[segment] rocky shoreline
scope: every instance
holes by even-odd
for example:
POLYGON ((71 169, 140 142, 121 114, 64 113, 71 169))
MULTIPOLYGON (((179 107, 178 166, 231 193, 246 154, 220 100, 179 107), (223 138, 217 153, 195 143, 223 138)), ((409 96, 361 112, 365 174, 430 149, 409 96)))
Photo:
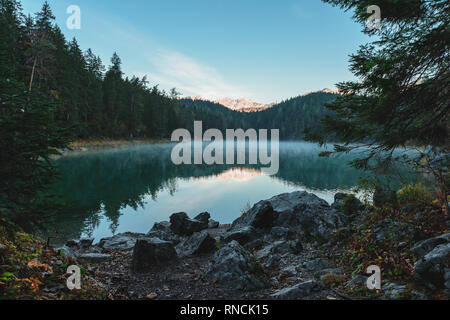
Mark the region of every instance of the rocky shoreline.
MULTIPOLYGON (((171 214, 170 221, 156 223, 147 234, 125 233, 102 239, 94 245, 94 239, 70 240, 61 249, 64 254, 89 265, 108 293, 109 299, 321 299, 362 299, 361 290, 365 290, 366 297, 380 299, 427 299, 430 291, 443 290, 448 297, 450 287, 450 237, 449 233, 414 243, 410 250, 418 257, 412 268, 420 286, 412 288, 405 284, 399 284, 383 279, 382 290, 369 292, 366 286, 367 276, 362 269, 358 274, 349 274, 345 266, 336 264, 340 246, 336 241, 336 231, 350 230, 352 225, 357 225, 367 207, 354 197, 338 193, 332 206, 312 193, 294 192, 279 195, 267 200, 259 202, 230 225, 222 225, 211 219, 209 213, 203 212, 192 219, 184 212, 171 214)), ((387 223, 374 229, 375 239, 391 236, 393 232, 402 238, 410 236, 408 227, 387 223)))

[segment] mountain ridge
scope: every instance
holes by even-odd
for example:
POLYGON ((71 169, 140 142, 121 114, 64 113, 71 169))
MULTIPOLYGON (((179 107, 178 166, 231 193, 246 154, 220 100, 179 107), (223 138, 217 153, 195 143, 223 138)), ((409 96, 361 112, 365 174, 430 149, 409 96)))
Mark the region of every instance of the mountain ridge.
MULTIPOLYGON (((205 98, 201 96, 188 96, 186 97, 180 97, 179 100, 186 100, 199 101, 210 102, 221 105, 231 110, 241 112, 247 112, 247 113, 263 111, 271 108, 284 102, 279 102, 267 104, 260 103, 248 98, 233 98, 227 97, 216 99, 211 99, 205 98)), ((325 93, 340 94, 339 90, 334 90, 326 88, 322 89, 323 90, 312 91, 305 94, 290 98, 284 101, 287 101, 295 98, 307 96, 311 94, 320 93, 325 93)))
POLYGON ((210 99, 199 96, 192 97, 183 97, 179 99, 181 100, 204 101, 219 104, 231 110, 241 112, 255 112, 265 110, 272 107, 276 103, 266 104, 260 103, 248 98, 230 98, 228 97, 216 99, 210 99))

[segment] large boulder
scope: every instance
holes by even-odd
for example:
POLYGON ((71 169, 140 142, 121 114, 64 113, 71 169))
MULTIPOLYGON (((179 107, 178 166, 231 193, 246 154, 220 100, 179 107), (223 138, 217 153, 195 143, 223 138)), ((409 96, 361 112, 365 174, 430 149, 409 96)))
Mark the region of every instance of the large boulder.
POLYGON ((176 250, 178 254, 178 256, 182 257, 194 255, 213 253, 217 248, 216 244, 216 240, 210 236, 210 234, 206 231, 201 231, 194 234, 190 237, 176 246, 176 250))
POLYGON ((98 245, 101 248, 107 250, 129 250, 133 249, 138 239, 146 237, 146 234, 136 233, 127 232, 125 233, 118 234, 114 236, 101 239, 98 245))
POLYGON ((163 231, 167 232, 171 231, 170 226, 171 225, 170 222, 166 221, 161 221, 163 222, 159 222, 155 223, 150 231, 163 231))
POLYGON ((266 201, 261 201, 256 204, 239 218, 232 223, 231 230, 237 230, 243 227, 250 226, 256 229, 267 229, 270 231, 273 225, 274 216, 273 209, 270 203, 266 201))
POLYGON ((219 249, 214 255, 209 265, 207 273, 208 276, 219 284, 234 290, 249 291, 254 291, 265 287, 264 277, 262 267, 256 261, 255 257, 241 246, 237 241, 232 241, 219 249))
POLYGON ((177 260, 178 259, 177 254, 171 242, 162 240, 157 238, 143 238, 137 240, 133 250, 133 253, 131 267, 134 272, 145 272, 150 271, 156 268, 164 266, 177 260))
POLYGON ((333 208, 324 200, 311 193, 298 191, 299 192, 287 193, 279 195, 267 200, 273 208, 274 212, 274 227, 283 227, 292 229, 303 232, 305 236, 320 237, 325 238, 329 236, 332 230, 344 226, 348 219, 342 212, 333 208))
POLYGON ((422 257, 432 250, 438 245, 443 244, 450 243, 450 233, 446 233, 448 234, 443 234, 439 236, 427 239, 419 242, 414 245, 411 249, 411 251, 415 253, 419 256, 422 257))
POLYGON ((208 223, 211 216, 210 215, 208 212, 203 212, 199 214, 193 219, 201 222, 202 222, 206 224, 208 223))
POLYGON ((212 219, 210 219, 208 223, 208 228, 211 229, 215 229, 219 228, 220 224, 219 222, 212 219))
POLYGON ((146 236, 152 238, 152 237, 159 238, 159 239, 171 242, 175 245, 176 245, 180 243, 182 239, 174 233, 172 231, 170 227, 170 223, 166 221, 162 221, 164 222, 155 223, 151 230, 146 234, 146 236))
POLYGON ((208 228, 208 221, 205 222, 189 218, 187 214, 183 212, 178 212, 180 213, 175 213, 170 216, 170 228, 175 235, 185 236, 189 236, 196 232, 204 230, 208 228))
POLYGON ((417 275, 424 281, 429 282, 438 287, 442 288, 444 287, 448 290, 450 290, 448 275, 447 274, 450 270, 450 243, 438 245, 432 250, 425 255, 419 260, 414 264, 414 270, 417 275))
POLYGON ((264 201, 259 202, 247 212, 233 222, 232 226, 224 236, 225 242, 233 240, 237 240, 242 245, 263 237, 266 242, 269 236, 272 240, 283 238, 288 239, 294 239, 300 234, 311 237, 326 238, 330 235, 333 230, 344 226, 350 220, 345 214, 335 208, 333 208, 324 200, 313 194, 299 191, 300 192, 287 193, 276 196, 264 201))

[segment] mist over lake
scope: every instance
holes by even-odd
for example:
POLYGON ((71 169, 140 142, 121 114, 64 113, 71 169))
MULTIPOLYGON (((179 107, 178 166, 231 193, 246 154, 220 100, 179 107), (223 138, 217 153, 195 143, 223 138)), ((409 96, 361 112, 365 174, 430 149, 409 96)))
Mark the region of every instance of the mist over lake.
POLYGON ((241 215, 242 209, 259 201, 282 193, 303 190, 313 192, 331 204, 336 192, 347 192, 358 185, 359 178, 364 177, 364 173, 349 166, 348 162, 355 158, 355 154, 344 155, 337 158, 322 158, 317 155, 324 150, 317 145, 305 142, 280 142, 280 168, 278 174, 272 176, 264 175, 258 165, 175 165, 171 162, 170 155, 174 144, 151 144, 138 146, 69 153, 55 161, 60 173, 60 178, 52 187, 52 191, 60 196, 65 203, 64 210, 54 217, 48 228, 56 231, 54 243, 62 243, 67 239, 88 236, 94 237, 97 242, 100 238, 127 231, 144 233, 148 232, 155 222, 167 220, 172 213, 183 211, 192 216, 204 211, 210 212, 212 218, 223 223, 230 223, 241 215))

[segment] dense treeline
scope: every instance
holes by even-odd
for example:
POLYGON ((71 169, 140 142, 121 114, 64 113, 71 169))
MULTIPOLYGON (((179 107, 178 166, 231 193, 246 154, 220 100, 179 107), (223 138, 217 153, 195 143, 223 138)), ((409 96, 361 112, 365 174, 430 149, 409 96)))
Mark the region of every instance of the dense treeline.
POLYGON ((41 11, 34 16, 24 16, 19 2, 12 0, 1 1, 2 31, 0 40, 2 47, 1 67, 8 70, 8 76, 25 85, 31 91, 39 91, 47 101, 55 102, 58 106, 53 119, 62 127, 71 127, 75 136, 80 138, 95 137, 135 137, 140 136, 159 137, 167 137, 169 132, 180 126, 178 119, 193 119, 191 112, 183 110, 173 99, 176 94, 175 89, 168 95, 156 86, 150 87, 146 78, 124 77, 119 56, 115 52, 111 59, 111 65, 106 69, 99 57, 95 55, 91 49, 83 52, 75 39, 67 41, 58 26, 54 24, 54 17, 48 3, 44 4, 41 11))
POLYGON ((246 129, 250 128, 261 129, 280 129, 280 139, 285 140, 303 139, 306 130, 311 130, 315 131, 320 130, 320 119, 326 115, 332 115, 331 111, 325 107, 326 104, 334 101, 338 95, 322 91, 289 99, 260 112, 253 112, 249 113, 230 110, 219 104, 210 101, 184 99, 180 100, 182 104, 190 108, 196 116, 196 120, 204 120, 204 127, 224 129, 227 128, 242 128, 246 129))

